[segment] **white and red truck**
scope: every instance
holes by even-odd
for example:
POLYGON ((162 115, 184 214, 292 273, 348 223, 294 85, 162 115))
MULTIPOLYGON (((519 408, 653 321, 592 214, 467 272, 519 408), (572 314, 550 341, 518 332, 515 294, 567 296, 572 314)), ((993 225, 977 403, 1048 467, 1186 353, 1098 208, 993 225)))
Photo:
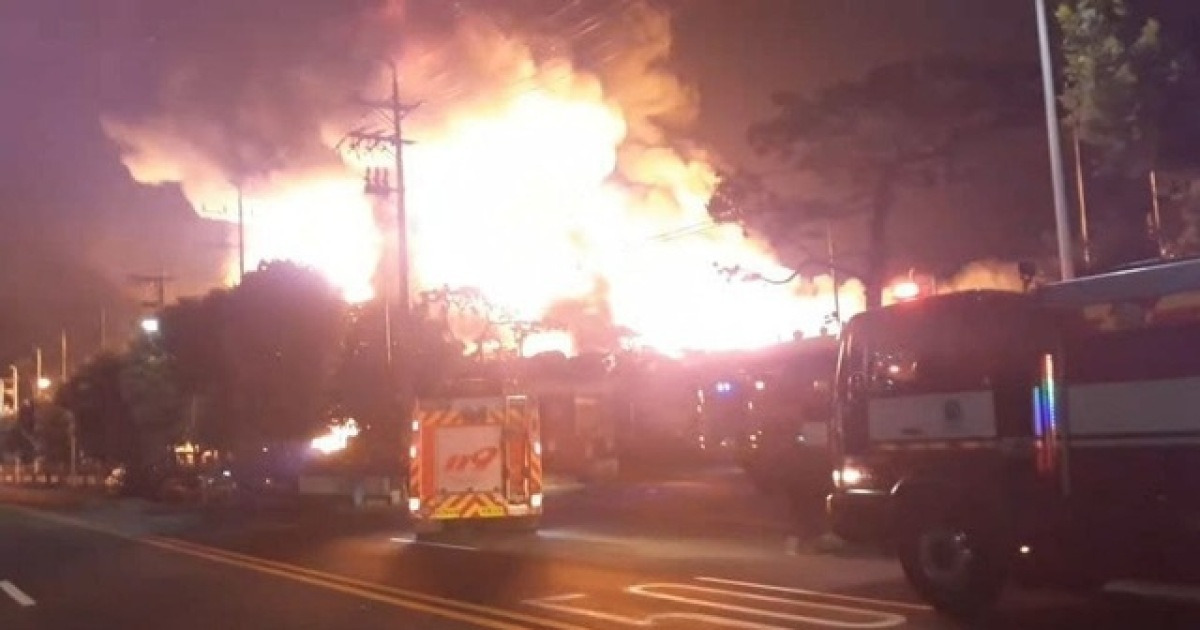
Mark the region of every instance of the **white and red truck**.
POLYGON ((449 395, 418 400, 411 424, 408 459, 409 475, 408 508, 418 533, 432 533, 444 530, 448 524, 464 524, 506 520, 528 529, 536 529, 542 513, 542 449, 537 405, 528 395, 496 388, 474 386, 463 389, 449 395))

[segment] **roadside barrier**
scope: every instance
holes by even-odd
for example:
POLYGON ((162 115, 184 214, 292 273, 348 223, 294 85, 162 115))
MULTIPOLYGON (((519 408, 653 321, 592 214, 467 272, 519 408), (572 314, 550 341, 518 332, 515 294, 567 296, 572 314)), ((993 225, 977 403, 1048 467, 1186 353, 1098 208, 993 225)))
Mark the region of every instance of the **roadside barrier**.
POLYGON ((104 483, 105 475, 90 471, 78 473, 74 475, 58 470, 48 470, 35 464, 31 465, 12 464, 4 465, 0 464, 0 484, 7 485, 55 487, 101 487, 104 483))

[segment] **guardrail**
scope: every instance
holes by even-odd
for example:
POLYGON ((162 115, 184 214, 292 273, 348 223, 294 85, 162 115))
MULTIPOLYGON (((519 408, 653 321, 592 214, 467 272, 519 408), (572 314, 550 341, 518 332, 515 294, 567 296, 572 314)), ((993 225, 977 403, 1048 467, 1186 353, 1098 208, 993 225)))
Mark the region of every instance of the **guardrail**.
POLYGON ((35 465, 21 465, 0 465, 0 484, 5 485, 39 486, 52 487, 62 486, 75 487, 99 487, 103 486, 106 475, 90 471, 78 472, 74 475, 60 470, 48 470, 43 467, 35 465))

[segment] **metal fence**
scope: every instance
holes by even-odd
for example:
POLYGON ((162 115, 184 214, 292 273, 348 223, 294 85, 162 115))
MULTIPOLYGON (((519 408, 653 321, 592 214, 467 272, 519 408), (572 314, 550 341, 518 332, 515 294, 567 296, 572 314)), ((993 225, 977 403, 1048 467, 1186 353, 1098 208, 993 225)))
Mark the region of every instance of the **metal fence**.
POLYGON ((75 487, 102 487, 108 475, 96 469, 84 470, 79 470, 73 475, 64 467, 36 464, 0 464, 0 484, 7 485, 39 486, 54 487, 60 486, 75 487))

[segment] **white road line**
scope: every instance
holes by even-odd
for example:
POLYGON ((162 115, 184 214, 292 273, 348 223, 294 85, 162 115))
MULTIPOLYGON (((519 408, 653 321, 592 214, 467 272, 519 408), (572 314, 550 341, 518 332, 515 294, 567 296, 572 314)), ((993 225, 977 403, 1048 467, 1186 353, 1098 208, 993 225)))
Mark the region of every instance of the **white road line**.
POLYGON ((477 547, 430 541, 425 541, 407 537, 392 537, 390 540, 397 543, 445 548, 466 551, 480 551, 477 547))
POLYGON ((1145 581, 1121 580, 1110 582, 1104 586, 1104 590, 1108 592, 1128 594, 1147 598, 1169 600, 1177 602, 1195 604, 1200 603, 1200 589, 1192 585, 1182 584, 1160 583, 1145 581))
POLYGON ((10 581, 6 580, 0 580, 0 589, 8 595, 22 607, 31 607, 35 605, 36 601, 25 593, 10 581))
POLYGON ((933 610, 931 606, 894 600, 877 599, 780 586, 719 578, 713 577, 697 576, 698 581, 772 591, 811 596, 843 601, 877 605, 921 612, 929 612, 933 610))
POLYGON ((907 619, 899 614, 862 608, 857 608, 813 601, 784 598, 687 584, 667 583, 650 583, 630 586, 624 589, 627 593, 678 603, 713 608, 725 611, 826 627, 849 629, 876 629, 902 626, 907 619), (788 613, 749 606, 733 604, 662 592, 666 590, 688 591, 705 595, 714 595, 749 600, 754 602, 784 605, 799 609, 810 614, 788 613), (821 613, 864 618, 862 621, 856 621, 814 616, 821 613))
POLYGON ((586 598, 584 594, 576 593, 526 600, 522 603, 548 610, 582 616, 590 619, 640 628, 660 626, 659 621, 668 622, 674 621, 693 622, 710 626, 717 626, 747 630, 790 630, 790 627, 773 625, 700 613, 672 612, 652 614, 642 618, 629 617, 613 613, 567 605, 566 603, 586 598))

